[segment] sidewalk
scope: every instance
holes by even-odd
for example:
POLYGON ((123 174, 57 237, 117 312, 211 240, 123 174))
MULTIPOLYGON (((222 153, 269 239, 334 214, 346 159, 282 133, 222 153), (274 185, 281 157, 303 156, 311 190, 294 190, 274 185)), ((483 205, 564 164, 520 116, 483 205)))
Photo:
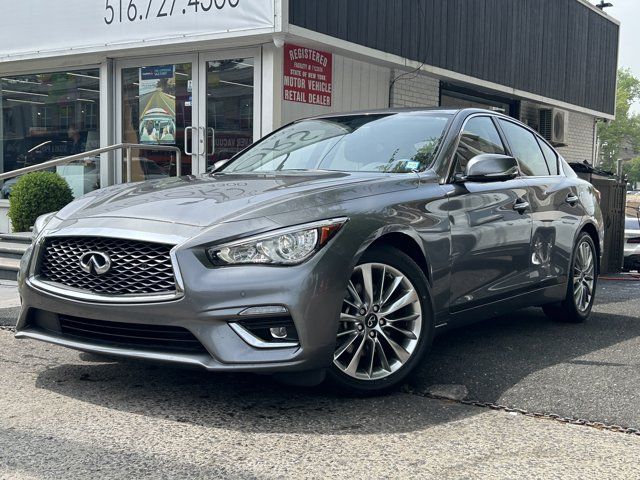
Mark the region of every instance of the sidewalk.
POLYGON ((4 280, 0 280, 0 325, 15 325, 19 313, 20 301, 16 281, 4 280))

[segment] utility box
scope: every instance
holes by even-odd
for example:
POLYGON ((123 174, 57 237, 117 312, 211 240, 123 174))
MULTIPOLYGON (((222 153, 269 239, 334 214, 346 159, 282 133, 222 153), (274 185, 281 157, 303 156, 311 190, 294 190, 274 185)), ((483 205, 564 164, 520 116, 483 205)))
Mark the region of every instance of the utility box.
POLYGON ((624 242, 626 191, 626 182, 607 172, 599 171, 588 165, 571 163, 571 166, 579 177, 592 183, 601 193, 601 207, 605 229, 604 248, 601 265, 601 273, 616 273, 622 270, 624 259, 624 242))

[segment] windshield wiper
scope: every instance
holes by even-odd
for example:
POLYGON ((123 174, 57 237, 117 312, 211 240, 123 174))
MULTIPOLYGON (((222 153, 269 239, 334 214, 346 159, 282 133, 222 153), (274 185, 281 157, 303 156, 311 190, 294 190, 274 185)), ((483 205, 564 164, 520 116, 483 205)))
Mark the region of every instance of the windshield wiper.
POLYGON ((283 169, 284 165, 287 161, 289 158, 291 153, 290 152, 286 154, 284 160, 276 167, 275 171, 280 171, 283 169))

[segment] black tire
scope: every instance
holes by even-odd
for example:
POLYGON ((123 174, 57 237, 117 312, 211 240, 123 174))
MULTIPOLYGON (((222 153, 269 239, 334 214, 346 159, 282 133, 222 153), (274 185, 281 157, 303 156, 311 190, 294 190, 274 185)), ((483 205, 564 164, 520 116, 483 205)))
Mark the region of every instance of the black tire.
POLYGON ((542 307, 545 314, 551 319, 555 321, 569 323, 582 323, 589 317, 595 300, 596 289, 597 285, 598 271, 597 251, 593 240, 589 234, 582 232, 577 239, 572 255, 569 272, 565 299, 559 303, 546 305, 542 307), (578 253, 580 246, 586 243, 588 245, 594 260, 593 288, 591 296, 586 309, 579 308, 574 294, 574 271, 578 257, 578 253))
MULTIPOLYGON (((327 372, 327 383, 332 387, 340 392, 362 396, 380 394, 390 390, 405 380, 422 360, 430 348, 433 341, 434 323, 430 293, 427 278, 419 266, 406 254, 394 248, 388 247, 375 247, 365 253, 359 261, 354 272, 361 266, 367 264, 383 264, 399 271, 412 285, 417 295, 421 311, 421 324, 414 348, 408 359, 396 370, 383 378, 375 379, 360 379, 354 378, 343 371, 334 362, 327 372)), ((382 334, 376 339, 366 339, 366 333, 363 343, 377 342, 386 346, 391 346, 386 341, 387 336, 382 334)), ((381 315, 379 328, 389 333, 389 325, 383 327, 381 315)), ((378 293, 382 290, 389 291, 389 288, 385 289, 380 286, 378 293)), ((400 325, 404 328, 405 323, 400 325)), ((387 323, 392 324, 392 320, 387 323)))

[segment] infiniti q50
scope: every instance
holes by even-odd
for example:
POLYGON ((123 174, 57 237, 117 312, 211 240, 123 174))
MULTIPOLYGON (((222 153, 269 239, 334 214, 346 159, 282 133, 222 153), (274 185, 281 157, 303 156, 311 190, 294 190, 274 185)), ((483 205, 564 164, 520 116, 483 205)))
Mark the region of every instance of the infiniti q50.
POLYGON ((530 128, 509 117, 491 111, 434 109, 409 111, 393 110, 324 116, 295 122, 262 139, 209 174, 118 185, 93 192, 36 222, 34 243, 23 259, 19 276, 22 307, 15 337, 34 339, 93 353, 197 366, 212 371, 244 371, 276 374, 296 382, 317 383, 325 379, 346 390, 375 393, 399 384, 426 356, 436 332, 525 307, 538 306, 555 321, 582 322, 589 316, 594 302, 603 231, 597 190, 577 176, 554 148, 530 128))

